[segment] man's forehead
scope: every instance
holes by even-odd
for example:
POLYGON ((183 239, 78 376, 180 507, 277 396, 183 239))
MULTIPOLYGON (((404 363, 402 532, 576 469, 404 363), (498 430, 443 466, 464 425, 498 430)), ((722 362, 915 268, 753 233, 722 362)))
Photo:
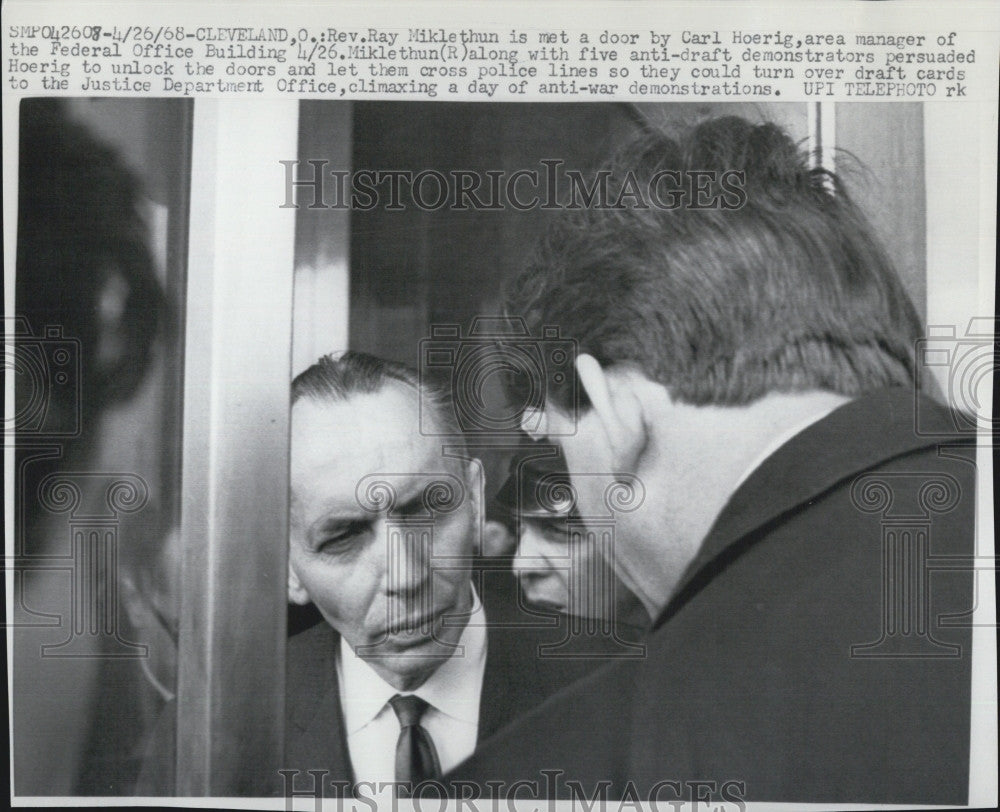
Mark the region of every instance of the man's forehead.
POLYGON ((340 401, 327 401, 311 398, 299 400, 292 409, 291 470, 293 496, 300 499, 322 487, 326 495, 350 506, 356 489, 365 479, 378 474, 393 474, 402 487, 420 489, 419 481, 431 473, 454 470, 455 463, 444 456, 439 438, 420 434, 417 393, 401 385, 387 387, 375 393, 361 393, 340 401))
MULTIPOLYGON (((352 443, 352 438, 379 438, 378 447, 419 446, 419 414, 417 393, 400 385, 388 385, 376 392, 353 394, 344 399, 325 399, 306 397, 296 402, 291 412, 292 453, 307 451, 325 438, 331 438, 330 446, 333 451, 333 439, 343 439, 346 453, 355 453, 358 443, 352 443)), ((372 448, 376 446, 369 442, 367 447, 372 448)))

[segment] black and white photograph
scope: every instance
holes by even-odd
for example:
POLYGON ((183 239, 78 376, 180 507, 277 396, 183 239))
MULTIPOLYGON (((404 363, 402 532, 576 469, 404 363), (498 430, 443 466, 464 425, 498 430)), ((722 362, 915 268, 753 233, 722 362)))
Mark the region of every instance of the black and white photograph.
POLYGON ((252 22, 208 23, 143 24, 139 7, 124 4, 115 28, 79 12, 32 18, 23 3, 4 21, 5 618, 12 804, 20 806, 228 805, 246 809, 551 809, 765 809, 779 803, 818 809, 992 805, 997 795, 996 621, 993 504, 997 48, 928 15, 891 29, 855 22, 745 26, 699 9, 675 20, 643 3, 585 4, 579 21, 560 3, 524 12, 523 27, 505 25, 513 3, 471 27, 460 4, 414 4, 406 22, 316 3, 311 26, 277 25, 254 3, 252 22))

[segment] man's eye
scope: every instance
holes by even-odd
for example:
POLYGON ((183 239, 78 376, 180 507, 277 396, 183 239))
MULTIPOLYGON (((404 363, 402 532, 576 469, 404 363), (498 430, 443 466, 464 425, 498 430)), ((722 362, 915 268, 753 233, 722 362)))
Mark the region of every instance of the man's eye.
POLYGON ((567 538, 568 530, 568 526, 565 520, 553 520, 549 521, 540 521, 535 525, 545 536, 564 540, 567 538))
POLYGON ((371 525, 367 522, 353 522, 336 531, 325 534, 320 541, 318 548, 320 552, 329 553, 337 552, 341 548, 365 533, 371 525))

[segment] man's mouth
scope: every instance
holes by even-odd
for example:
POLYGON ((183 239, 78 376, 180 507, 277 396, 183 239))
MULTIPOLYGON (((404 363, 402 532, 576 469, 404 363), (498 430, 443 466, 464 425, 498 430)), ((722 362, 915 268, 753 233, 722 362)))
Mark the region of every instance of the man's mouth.
POLYGON ((534 597, 529 594, 528 599, 532 606, 536 608, 556 612, 563 612, 567 609, 564 603, 552 600, 542 597, 534 597))
POLYGON ((437 619, 438 616, 433 614, 427 614, 418 617, 402 620, 389 624, 387 631, 390 634, 411 634, 417 632, 429 633, 437 619))
POLYGON ((420 634, 429 636, 442 617, 448 609, 408 615, 390 619, 388 623, 380 630, 380 636, 409 636, 420 634))

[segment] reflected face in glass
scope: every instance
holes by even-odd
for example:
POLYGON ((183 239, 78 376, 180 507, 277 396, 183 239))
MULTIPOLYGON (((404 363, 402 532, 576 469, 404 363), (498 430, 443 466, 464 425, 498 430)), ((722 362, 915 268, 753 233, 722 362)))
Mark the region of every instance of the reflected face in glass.
POLYGON ((401 690, 417 688, 452 653, 465 625, 457 615, 472 608, 470 564, 479 515, 477 489, 472 486, 471 466, 442 456, 440 439, 419 433, 418 394, 401 384, 390 383, 374 394, 355 394, 340 402, 303 398, 292 408, 289 600, 298 603, 314 602, 325 619, 382 677, 401 690), (456 499, 443 505, 427 497, 443 479, 455 486, 456 499), (446 569, 435 562, 435 556, 451 558, 446 569), (453 559, 465 558, 465 567, 453 559))

